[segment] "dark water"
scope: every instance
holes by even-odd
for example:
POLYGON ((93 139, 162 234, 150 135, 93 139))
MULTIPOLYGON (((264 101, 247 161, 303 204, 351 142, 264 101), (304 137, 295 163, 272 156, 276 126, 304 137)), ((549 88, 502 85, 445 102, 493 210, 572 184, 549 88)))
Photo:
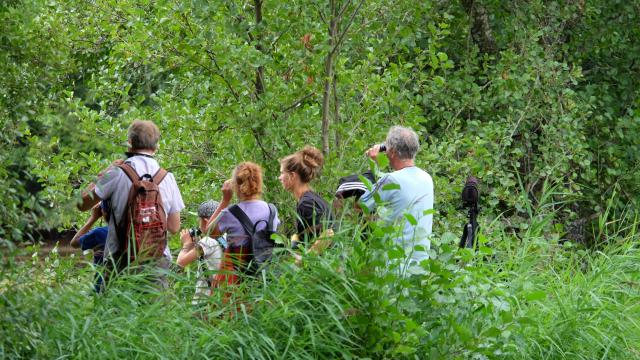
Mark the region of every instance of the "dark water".
POLYGON ((19 259, 28 259, 33 255, 32 246, 37 244, 38 257, 43 258, 50 254, 57 245, 59 255, 65 257, 75 253, 78 256, 82 255, 82 250, 71 247, 70 242, 76 232, 75 230, 66 230, 61 232, 55 231, 39 231, 31 234, 34 240, 18 244, 18 247, 21 248, 19 259))

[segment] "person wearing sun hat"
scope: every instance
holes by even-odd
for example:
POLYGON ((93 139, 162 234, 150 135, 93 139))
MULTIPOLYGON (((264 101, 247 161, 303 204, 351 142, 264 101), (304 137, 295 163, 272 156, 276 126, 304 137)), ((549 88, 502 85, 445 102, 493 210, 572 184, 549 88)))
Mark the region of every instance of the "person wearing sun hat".
POLYGON ((211 295, 211 281, 216 271, 220 270, 224 250, 227 246, 225 237, 221 236, 213 238, 208 236, 200 236, 206 232, 206 226, 208 221, 218 208, 220 203, 218 201, 208 200, 199 205, 197 214, 198 218, 198 228, 189 230, 184 228, 181 233, 182 248, 177 259, 177 265, 184 267, 196 260, 199 260, 196 279, 197 278, 194 297, 192 303, 193 305, 198 306, 206 302, 207 297, 211 295))

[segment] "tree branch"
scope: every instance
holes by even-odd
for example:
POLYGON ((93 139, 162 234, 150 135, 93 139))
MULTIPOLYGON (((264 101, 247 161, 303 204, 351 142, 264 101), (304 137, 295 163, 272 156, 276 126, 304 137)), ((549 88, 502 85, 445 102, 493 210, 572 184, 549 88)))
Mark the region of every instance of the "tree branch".
POLYGON ((336 52, 343 41, 345 36, 353 22, 359 10, 362 6, 364 4, 364 0, 361 0, 351 15, 344 29, 340 35, 338 40, 334 45, 333 49, 331 51, 332 56, 335 52, 336 52))
POLYGON ((300 105, 306 100, 311 97, 315 95, 315 93, 313 92, 311 92, 295 102, 291 105, 287 107, 280 110, 280 111, 284 113, 300 105))
POLYGON ((320 17, 320 18, 325 25, 327 24, 327 21, 323 13, 320 8, 318 8, 314 3, 313 5, 316 9, 320 17))
POLYGON ((338 13, 337 18, 342 18, 342 17, 347 9, 351 2, 351 0, 347 0, 344 4, 342 8, 340 9, 338 13))
POLYGON ((218 71, 213 71, 213 70, 209 68, 211 72, 221 78, 225 84, 236 100, 237 101, 239 101, 239 95, 228 80, 221 73, 222 70, 216 60, 215 55, 211 50, 205 49, 205 51, 210 59, 213 63, 215 67, 218 71))

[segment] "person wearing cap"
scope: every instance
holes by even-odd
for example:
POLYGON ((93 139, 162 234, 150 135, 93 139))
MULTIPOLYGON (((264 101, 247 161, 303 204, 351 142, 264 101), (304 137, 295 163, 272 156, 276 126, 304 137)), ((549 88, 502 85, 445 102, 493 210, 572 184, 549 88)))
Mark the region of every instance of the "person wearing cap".
POLYGON ((360 176, 367 179, 370 183, 375 183, 375 178, 373 174, 369 169, 361 174, 355 174, 343 177, 339 179, 338 184, 339 184, 335 192, 335 197, 339 199, 344 199, 354 197, 357 201, 367 191, 367 187, 361 180, 360 176))
POLYGON ((366 179, 371 183, 375 183, 375 178, 372 171, 368 170, 360 174, 354 174, 343 177, 339 179, 337 188, 335 192, 332 206, 335 213, 343 212, 345 200, 351 198, 355 200, 353 204, 358 214, 361 214, 358 202, 361 196, 367 191, 367 187, 362 179, 366 179))
MULTIPOLYGON (((80 248, 84 251, 92 249, 93 253, 93 262, 94 266, 100 266, 104 264, 104 248, 107 237, 108 230, 108 226, 102 226, 92 229, 93 225, 100 219, 108 220, 108 207, 107 202, 103 201, 93 207, 89 218, 81 228, 76 233, 70 242, 70 245, 75 248, 80 248)), ((96 272, 94 289, 98 294, 101 290, 103 279, 100 272, 96 272)))
MULTIPOLYGON (((220 236, 215 239, 207 236, 200 237, 198 231, 183 229, 181 235, 182 248, 177 259, 177 264, 183 268, 196 260, 199 260, 196 279, 197 278, 194 297, 192 303, 195 306, 199 306, 206 302, 206 298, 211 294, 211 279, 215 271, 219 270, 222 261, 224 249, 226 246, 226 240, 224 236, 220 236)), ((219 202, 212 200, 208 200, 199 205, 198 212, 198 229, 200 234, 206 233, 208 220, 215 212, 219 206, 219 202)))
MULTIPOLYGON (((427 252, 430 248, 430 242, 429 237, 432 231, 434 196, 434 188, 431 176, 426 172, 415 165, 415 158, 419 148, 418 136, 412 129, 400 126, 392 126, 388 132, 385 143, 387 156, 390 164, 394 171, 384 175, 378 180, 370 191, 366 191, 359 200, 359 205, 365 208, 370 212, 376 211, 377 216, 386 223, 397 227, 398 233, 394 235, 394 242, 405 250, 406 258, 402 269, 407 269, 419 264, 420 261, 428 258, 427 252)), ((366 152, 367 156, 377 162, 377 156, 381 150, 379 145, 375 145, 366 152)))

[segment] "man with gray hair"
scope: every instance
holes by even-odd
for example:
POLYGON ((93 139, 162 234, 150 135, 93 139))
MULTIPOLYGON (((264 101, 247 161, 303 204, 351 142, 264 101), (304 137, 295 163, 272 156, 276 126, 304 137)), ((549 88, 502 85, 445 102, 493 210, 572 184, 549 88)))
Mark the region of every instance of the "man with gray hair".
MULTIPOLYGON (((125 160, 117 160, 99 175, 96 184, 91 183, 82 195, 82 201, 77 207, 82 211, 90 210, 99 200, 108 200, 110 204, 109 213, 109 226, 105 249, 105 260, 119 261, 122 256, 123 237, 122 224, 126 224, 125 212, 127 212, 132 181, 125 171, 122 165, 126 165, 134 171, 131 175, 137 174, 141 179, 146 176, 153 178, 160 173, 161 168, 154 156, 158 148, 160 132, 157 126, 151 121, 135 120, 128 129, 128 149, 125 160)), ((180 212, 185 206, 175 179, 172 173, 166 173, 165 177, 159 180, 158 188, 162 201, 163 210, 166 217, 166 229, 171 233, 177 233, 180 228, 180 212)), ((167 269, 171 261, 171 255, 167 244, 164 249, 164 257, 156 262, 161 269, 167 269)), ((156 284, 166 288, 165 278, 162 274, 155 279, 156 284)))
POLYGON ((385 150, 390 163, 394 171, 383 175, 376 183, 371 191, 367 191, 360 199, 360 205, 371 211, 378 210, 378 216, 388 224, 396 225, 401 232, 394 237, 394 241, 404 249, 408 260, 405 265, 417 265, 420 261, 428 258, 427 251, 430 247, 429 235, 432 231, 432 227, 434 196, 434 188, 431 176, 426 172, 415 165, 415 158, 419 148, 419 141, 418 136, 412 129, 394 125, 388 132, 385 144, 376 145, 367 150, 366 155, 377 162, 378 153, 385 150))

